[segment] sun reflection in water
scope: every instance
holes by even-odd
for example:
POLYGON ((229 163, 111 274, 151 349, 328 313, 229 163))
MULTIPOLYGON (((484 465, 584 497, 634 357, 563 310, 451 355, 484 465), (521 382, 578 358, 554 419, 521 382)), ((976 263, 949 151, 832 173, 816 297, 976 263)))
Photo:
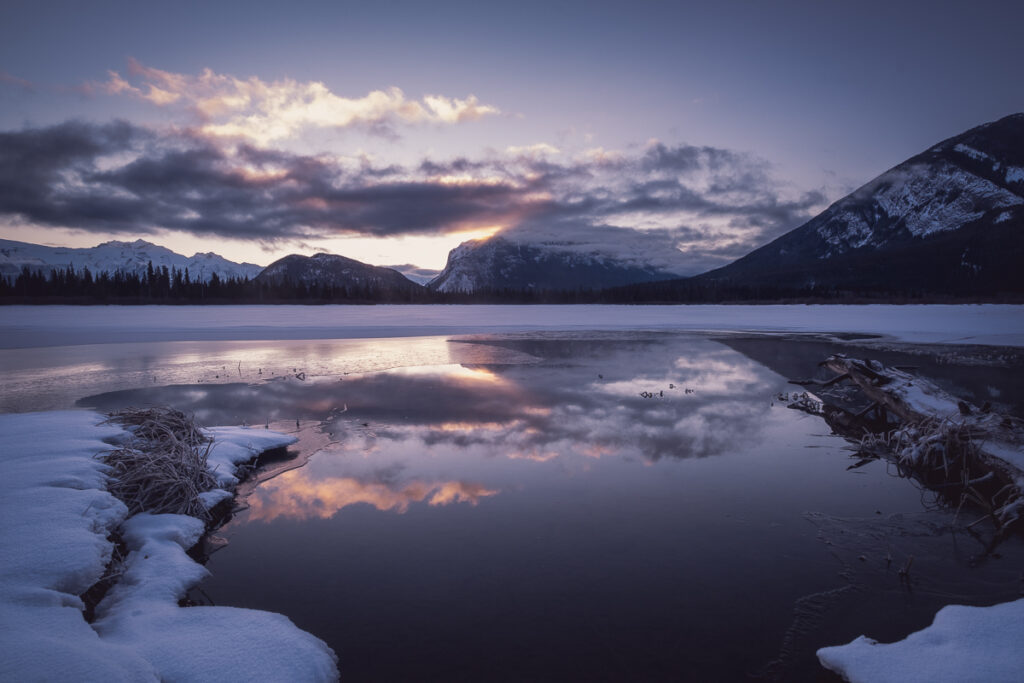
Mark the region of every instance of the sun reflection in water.
POLYGON ((491 384, 507 384, 504 379, 491 370, 479 367, 471 367, 464 365, 450 364, 446 365, 431 365, 395 368, 390 369, 380 374, 407 376, 436 377, 450 383, 457 383, 461 381, 480 382, 491 384))

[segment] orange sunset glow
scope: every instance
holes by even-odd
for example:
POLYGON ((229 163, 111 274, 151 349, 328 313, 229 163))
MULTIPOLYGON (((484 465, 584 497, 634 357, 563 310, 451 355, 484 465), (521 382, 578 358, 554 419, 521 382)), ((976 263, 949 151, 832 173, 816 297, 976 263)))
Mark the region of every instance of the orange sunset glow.
POLYGON ((300 469, 287 472, 264 484, 248 499, 250 520, 268 522, 281 517, 293 519, 330 518, 346 507, 359 504, 368 504, 381 511, 405 512, 411 504, 424 502, 431 506, 442 506, 459 503, 466 503, 475 506, 484 498, 498 494, 500 490, 487 488, 480 484, 462 481, 427 481, 415 480, 396 484, 392 483, 364 482, 352 477, 336 477, 314 478, 306 470, 300 469))

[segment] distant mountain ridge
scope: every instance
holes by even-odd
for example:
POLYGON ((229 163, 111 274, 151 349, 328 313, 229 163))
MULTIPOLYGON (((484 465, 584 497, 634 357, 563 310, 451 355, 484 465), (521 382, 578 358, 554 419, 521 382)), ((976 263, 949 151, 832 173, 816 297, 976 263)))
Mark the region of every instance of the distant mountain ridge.
POLYGON ((879 290, 960 293, 1024 290, 1021 262, 1024 257, 1024 114, 1015 114, 975 128, 941 142, 884 173, 838 201, 810 221, 732 263, 689 280, 691 284, 756 287, 875 289, 879 290))
POLYGON ((155 268, 165 267, 183 270, 188 269, 191 280, 208 281, 215 272, 220 279, 237 278, 254 278, 263 268, 257 264, 232 262, 212 252, 200 253, 187 257, 171 250, 140 239, 133 242, 111 241, 89 248, 53 247, 9 240, 0 240, 0 275, 16 277, 26 265, 30 270, 47 272, 52 269, 65 269, 72 265, 76 270, 87 267, 95 273, 120 271, 143 274, 151 261, 155 268))
POLYGON ((289 255, 269 265, 257 276, 256 281, 278 285, 285 284, 324 288, 355 290, 375 298, 390 295, 401 297, 416 291, 422 291, 422 286, 410 280, 396 270, 375 266, 334 254, 319 253, 312 256, 289 255))
POLYGON ((410 280, 421 285, 425 285, 438 276, 441 272, 440 270, 420 267, 413 264, 401 264, 399 265, 385 265, 380 267, 390 268, 397 271, 410 280))
POLYGON ((429 289, 440 292, 473 292, 481 290, 595 290, 618 285, 661 280, 678 276, 674 273, 652 265, 627 261, 601 252, 556 245, 514 240, 500 234, 488 239, 466 241, 450 252, 447 263, 443 271, 427 285, 429 289))

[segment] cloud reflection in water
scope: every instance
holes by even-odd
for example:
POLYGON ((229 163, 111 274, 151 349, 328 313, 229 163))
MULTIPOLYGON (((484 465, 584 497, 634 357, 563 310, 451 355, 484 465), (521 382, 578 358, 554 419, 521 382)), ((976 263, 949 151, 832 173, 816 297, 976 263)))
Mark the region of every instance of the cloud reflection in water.
POLYGON ((714 456, 754 446, 768 416, 770 395, 780 379, 763 366, 715 341, 698 336, 656 334, 646 338, 560 339, 487 339, 480 342, 542 359, 530 364, 435 365, 303 382, 292 378, 249 384, 173 386, 95 396, 82 403, 102 408, 144 403, 166 403, 194 412, 204 423, 260 423, 281 419, 320 420, 339 442, 299 469, 260 485, 250 499, 250 519, 329 517, 348 505, 367 503, 382 511, 405 512, 413 502, 437 506, 464 501, 473 505, 508 488, 530 486, 535 479, 579 474, 609 460, 655 463, 659 460, 714 456))
POLYGON ((496 495, 499 491, 474 483, 461 481, 431 482, 415 480, 401 482, 375 481, 362 481, 354 477, 317 477, 305 468, 287 472, 261 485, 247 499, 250 509, 248 517, 249 521, 270 521, 279 517, 298 519, 329 518, 345 507, 361 503, 371 505, 381 511, 405 512, 411 503, 425 502, 433 507, 457 503, 477 504, 481 498, 496 495))

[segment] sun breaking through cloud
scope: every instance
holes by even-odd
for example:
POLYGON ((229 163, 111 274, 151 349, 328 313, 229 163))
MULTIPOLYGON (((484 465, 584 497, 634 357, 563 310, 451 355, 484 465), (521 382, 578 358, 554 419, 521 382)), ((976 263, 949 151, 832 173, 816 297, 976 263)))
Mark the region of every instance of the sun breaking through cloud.
POLYGON ((760 159, 723 149, 655 143, 632 153, 583 154, 554 161, 551 154, 518 151, 476 159, 423 160, 414 166, 377 166, 364 157, 308 156, 178 130, 160 131, 121 122, 99 125, 73 121, 51 127, 0 133, 0 215, 30 223, 101 233, 152 234, 168 231, 232 239, 254 239, 267 244, 342 237, 465 234, 478 239, 498 232, 507 238, 594 249, 636 260, 685 255, 685 271, 713 267, 804 221, 825 199, 819 192, 789 194, 760 159))

